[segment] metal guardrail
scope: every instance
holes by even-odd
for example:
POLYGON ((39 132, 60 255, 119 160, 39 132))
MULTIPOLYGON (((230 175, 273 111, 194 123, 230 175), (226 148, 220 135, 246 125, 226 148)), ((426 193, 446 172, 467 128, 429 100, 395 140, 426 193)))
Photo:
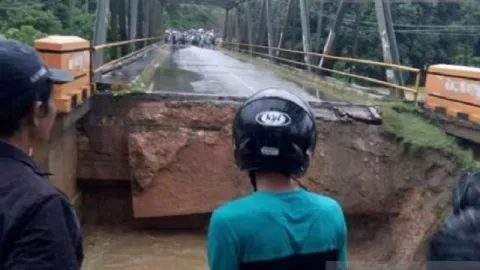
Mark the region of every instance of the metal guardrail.
POLYGON ((140 54, 143 52, 148 50, 152 48, 153 45, 149 45, 142 48, 129 53, 126 55, 113 60, 106 63, 95 69, 93 72, 96 73, 100 72, 105 73, 110 71, 112 70, 107 67, 110 67, 114 66, 117 64, 122 64, 121 62, 127 59, 131 58, 135 58, 135 56, 140 54))
POLYGON ((311 52, 306 53, 306 52, 275 47, 271 48, 273 55, 266 53, 256 52, 250 48, 256 48, 269 49, 269 46, 254 45, 239 43, 222 42, 221 46, 226 49, 250 55, 257 55, 269 59, 276 59, 291 64, 300 65, 305 67, 309 67, 313 69, 329 72, 365 81, 392 88, 401 90, 405 92, 409 92, 414 94, 414 100, 417 101, 419 92, 421 75, 422 74, 420 69, 407 66, 356 58, 335 56, 311 52), (278 56, 278 52, 284 52, 298 54, 308 55, 325 58, 326 59, 332 59, 354 63, 365 64, 384 68, 395 69, 415 73, 415 83, 413 88, 400 85, 364 76, 322 67, 281 57, 278 56), (249 49, 242 49, 245 47, 249 49))
MULTIPOLYGON (((99 45, 91 47, 91 58, 93 58, 93 54, 97 51, 98 51, 102 49, 114 47, 131 44, 139 42, 152 41, 156 41, 161 40, 164 38, 162 37, 154 37, 150 38, 146 38, 130 40, 115 42, 99 45)), ((108 62, 95 69, 93 67, 93 61, 91 61, 91 71, 92 73, 96 73, 103 70, 105 67, 113 65, 119 62, 135 55, 149 48, 149 46, 147 46, 139 50, 134 51, 126 55, 108 62)))
POLYGON ((94 51, 99 51, 97 50, 108 48, 117 46, 126 45, 138 42, 148 41, 157 40, 163 39, 163 37, 154 37, 150 38, 146 38, 130 40, 116 42, 99 45, 92 47, 93 52, 94 51))

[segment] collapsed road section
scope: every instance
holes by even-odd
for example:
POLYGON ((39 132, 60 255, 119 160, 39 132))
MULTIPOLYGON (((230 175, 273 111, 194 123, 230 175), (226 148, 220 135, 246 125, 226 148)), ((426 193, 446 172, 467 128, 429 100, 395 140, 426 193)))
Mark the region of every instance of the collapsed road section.
MULTIPOLYGON (((78 124, 78 176, 83 195, 83 215, 85 223, 133 226, 144 224, 155 227, 204 227, 211 211, 224 202, 251 192, 249 181, 236 167, 232 156, 231 125, 236 108, 244 98, 194 94, 156 93, 119 96, 104 94, 95 96, 91 112, 78 124)), ((458 168, 455 163, 433 151, 427 151, 413 155, 406 154, 393 142, 383 137, 380 114, 374 107, 341 103, 312 102, 318 121, 318 144, 309 173, 300 181, 312 191, 332 195, 340 201, 346 212, 349 226, 352 267, 359 261, 378 261, 413 262, 422 252, 422 243, 439 221, 447 205, 451 186, 458 168)))

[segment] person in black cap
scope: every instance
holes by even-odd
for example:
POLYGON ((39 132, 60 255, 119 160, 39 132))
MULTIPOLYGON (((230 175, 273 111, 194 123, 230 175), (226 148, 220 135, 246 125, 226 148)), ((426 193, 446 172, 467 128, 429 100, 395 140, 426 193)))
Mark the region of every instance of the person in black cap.
POLYGON ((64 270, 79 269, 83 260, 82 239, 79 224, 74 211, 67 197, 50 183, 30 156, 32 151, 40 142, 48 140, 50 131, 55 121, 56 109, 52 99, 53 84, 70 82, 74 78, 67 72, 48 68, 40 58, 32 47, 10 40, 0 40, 0 270, 15 269, 60 269, 64 270))
POLYGON ((238 110, 233 122, 232 129, 235 161, 240 169, 247 171, 252 185, 256 192, 245 197, 227 203, 215 210, 210 221, 207 239, 207 253, 210 270, 293 270, 345 270, 347 266, 347 229, 342 209, 338 202, 330 197, 310 192, 298 185, 293 180, 304 175, 308 168, 316 146, 317 137, 315 116, 308 104, 292 93, 279 89, 267 89, 257 93, 247 100, 238 110))

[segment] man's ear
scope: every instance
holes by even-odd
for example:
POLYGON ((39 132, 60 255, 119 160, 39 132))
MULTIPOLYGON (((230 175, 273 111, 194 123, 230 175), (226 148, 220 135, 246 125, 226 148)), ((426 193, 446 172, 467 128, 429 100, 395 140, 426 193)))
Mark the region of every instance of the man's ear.
POLYGON ((42 102, 38 101, 36 101, 32 107, 29 117, 29 121, 31 125, 35 127, 39 126, 40 122, 40 120, 43 116, 44 112, 42 106, 42 102))

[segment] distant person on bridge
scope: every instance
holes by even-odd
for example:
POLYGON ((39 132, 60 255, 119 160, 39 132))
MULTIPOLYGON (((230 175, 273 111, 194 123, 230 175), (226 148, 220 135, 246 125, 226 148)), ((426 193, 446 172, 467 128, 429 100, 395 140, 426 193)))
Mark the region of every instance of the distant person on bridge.
POLYGON ((447 221, 445 226, 431 238, 427 270, 476 270, 480 269, 480 172, 464 174, 453 191, 452 202, 453 215, 447 221))
POLYGON ((164 43, 167 44, 168 44, 170 37, 171 34, 169 30, 165 30, 164 35, 164 43))
POLYGON ((83 259, 82 238, 78 220, 67 196, 58 190, 45 178, 48 174, 42 172, 32 158, 33 151, 41 143, 48 142, 50 131, 56 118, 56 110, 53 100, 53 84, 69 82, 74 78, 66 71, 48 69, 32 47, 10 40, 0 40, 0 214, 0 269, 5 270, 13 269, 52 270, 79 270, 83 259))
POLYGON ((207 253, 210 270, 249 270, 253 269, 272 270, 294 269, 303 270, 344 270, 347 266, 347 230, 345 220, 341 206, 332 198, 310 192, 292 180, 304 175, 308 169, 317 141, 316 123, 315 116, 308 104, 292 93, 283 90, 269 89, 257 93, 247 100, 238 110, 233 122, 233 132, 234 154, 237 164, 241 170, 247 171, 255 192, 247 196, 227 203, 215 210, 211 217, 207 239, 207 253))
POLYGON ((177 35, 177 31, 173 31, 171 35, 171 47, 172 45, 171 50, 173 52, 175 52, 177 48, 176 49, 178 39, 177 35))

